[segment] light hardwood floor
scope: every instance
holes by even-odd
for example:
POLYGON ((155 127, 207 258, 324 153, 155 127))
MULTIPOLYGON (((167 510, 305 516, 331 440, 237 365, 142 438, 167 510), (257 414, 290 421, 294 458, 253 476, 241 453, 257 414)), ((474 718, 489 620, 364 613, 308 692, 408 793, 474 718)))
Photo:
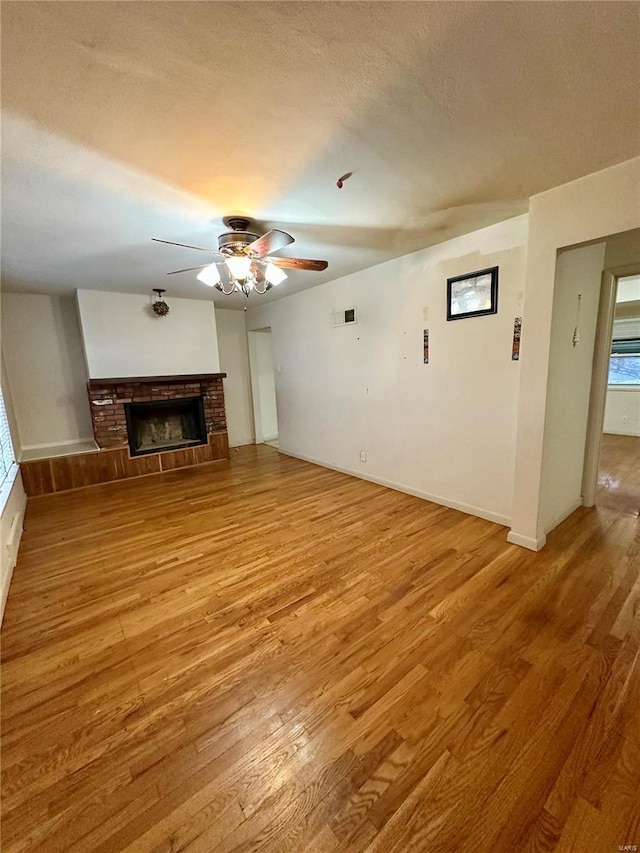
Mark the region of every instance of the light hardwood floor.
POLYGON ((204 851, 344 851, 474 853, 610 853, 623 844, 640 844, 640 545, 638 517, 605 509, 580 510, 550 536, 547 548, 538 555, 507 544, 503 527, 281 455, 273 448, 246 448, 223 463, 31 500, 2 633, 2 851, 22 851, 204 851))
POLYGON ((596 502, 598 506, 607 507, 620 512, 629 513, 636 516, 640 515, 640 437, 608 434, 603 435, 599 464, 598 483, 596 494, 596 502))

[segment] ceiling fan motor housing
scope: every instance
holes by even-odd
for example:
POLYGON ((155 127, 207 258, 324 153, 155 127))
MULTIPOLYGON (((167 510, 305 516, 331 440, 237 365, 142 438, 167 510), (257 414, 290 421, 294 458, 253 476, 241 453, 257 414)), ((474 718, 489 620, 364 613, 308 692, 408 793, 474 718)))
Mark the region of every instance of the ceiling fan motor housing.
POLYGON ((251 220, 243 217, 233 216, 224 217, 224 224, 233 230, 222 234, 218 238, 218 246, 220 251, 226 254, 243 254, 245 247, 258 238, 257 234, 252 233, 249 229, 251 226, 251 220))
POLYGON ((221 234, 218 238, 218 246, 220 251, 226 254, 241 254, 246 246, 258 239, 258 235, 245 231, 234 231, 221 234))

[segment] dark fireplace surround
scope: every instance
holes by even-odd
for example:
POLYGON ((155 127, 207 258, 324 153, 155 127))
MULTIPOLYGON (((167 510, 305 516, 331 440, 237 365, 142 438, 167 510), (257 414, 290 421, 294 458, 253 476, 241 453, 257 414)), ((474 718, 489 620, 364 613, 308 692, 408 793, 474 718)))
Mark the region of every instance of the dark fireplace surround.
POLYGON ((88 390, 95 441, 101 449, 128 447, 131 457, 208 444, 210 435, 226 431, 223 383, 224 373, 174 376, 93 379, 88 382, 88 390))

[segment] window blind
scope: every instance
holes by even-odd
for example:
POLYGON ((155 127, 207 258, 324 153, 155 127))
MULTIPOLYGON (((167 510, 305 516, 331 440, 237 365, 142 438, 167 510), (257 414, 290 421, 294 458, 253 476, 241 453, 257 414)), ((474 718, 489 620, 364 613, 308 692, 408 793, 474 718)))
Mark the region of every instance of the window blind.
POLYGON ((632 338, 628 339, 612 340, 612 355, 640 355, 640 338, 632 338))
POLYGON ((15 461, 11 437, 7 415, 3 397, 0 388, 0 447, 1 451, 0 466, 0 486, 3 485, 15 461))

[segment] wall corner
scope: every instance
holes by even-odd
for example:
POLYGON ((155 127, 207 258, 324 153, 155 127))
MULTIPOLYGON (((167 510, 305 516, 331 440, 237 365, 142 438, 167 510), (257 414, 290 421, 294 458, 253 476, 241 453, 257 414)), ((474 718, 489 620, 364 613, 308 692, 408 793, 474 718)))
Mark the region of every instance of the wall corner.
POLYGON ((507 536, 507 541, 511 543, 535 552, 540 551, 546 544, 546 534, 536 538, 523 535, 518 533, 511 529, 507 536))

